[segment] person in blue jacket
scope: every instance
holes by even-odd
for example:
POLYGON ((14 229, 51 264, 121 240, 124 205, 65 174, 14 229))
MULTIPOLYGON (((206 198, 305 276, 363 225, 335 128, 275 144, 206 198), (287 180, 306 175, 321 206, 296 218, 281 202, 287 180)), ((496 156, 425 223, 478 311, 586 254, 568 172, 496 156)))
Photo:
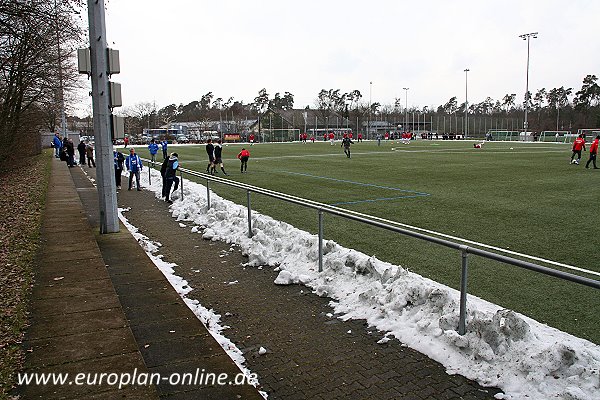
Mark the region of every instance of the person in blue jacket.
POLYGON ((150 154, 152 163, 153 162, 155 162, 156 155, 158 151, 158 144, 156 144, 154 139, 152 139, 150 145, 149 143, 148 147, 150 154))
POLYGON ((59 158, 60 149, 63 147, 63 144, 59 136, 59 132, 55 133, 53 138, 52 140, 53 146, 55 150, 55 157, 58 158, 59 158))
POLYGON ((129 183, 128 190, 132 190, 133 177, 136 176, 137 190, 139 191, 141 190, 140 185, 140 173, 142 169, 142 162, 139 156, 135 153, 135 149, 131 147, 130 151, 130 155, 126 157, 125 163, 126 167, 129 172, 129 183))
POLYGON ((163 140, 162 142, 161 140, 161 145, 163 156, 163 160, 169 158, 167 151, 167 147, 168 145, 167 140, 163 140))

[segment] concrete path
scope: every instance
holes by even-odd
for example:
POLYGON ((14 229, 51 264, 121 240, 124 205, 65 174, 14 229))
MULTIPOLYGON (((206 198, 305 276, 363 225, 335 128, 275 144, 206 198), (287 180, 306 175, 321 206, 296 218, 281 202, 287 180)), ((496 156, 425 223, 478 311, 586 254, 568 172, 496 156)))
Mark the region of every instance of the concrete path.
POLYGON ((65 384, 32 384, 20 386, 14 393, 22 398, 107 399, 123 398, 134 399, 170 398, 176 399, 262 399, 256 389, 249 385, 176 384, 186 373, 188 380, 202 381, 198 377, 224 373, 231 379, 240 372, 238 368, 181 299, 123 225, 119 234, 98 235, 98 204, 96 190, 79 167, 68 169, 58 159, 54 161, 43 224, 41 250, 38 258, 31 304, 31 316, 24 346, 27 351, 25 373, 69 373, 65 384), (120 389, 110 380, 130 378, 135 373, 140 384, 127 385, 120 389), (79 385, 76 376, 79 372, 86 374, 84 380, 97 383, 79 385), (145 384, 144 374, 152 374, 157 384, 145 384))

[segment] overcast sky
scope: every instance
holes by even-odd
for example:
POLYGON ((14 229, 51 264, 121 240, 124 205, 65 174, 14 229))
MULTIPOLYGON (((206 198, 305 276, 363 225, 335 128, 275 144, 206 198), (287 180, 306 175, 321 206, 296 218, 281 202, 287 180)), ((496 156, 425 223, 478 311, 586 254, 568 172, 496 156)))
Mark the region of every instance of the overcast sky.
POLYGON ((600 75, 600 0, 498 0, 423 0, 419 1, 381 0, 361 1, 353 0, 108 0, 106 4, 107 35, 109 46, 120 50, 121 74, 113 76, 113 80, 121 83, 124 106, 150 101, 161 107, 171 104, 186 104, 209 92, 226 100, 230 97, 250 103, 264 87, 271 96, 288 91, 294 95, 295 107, 313 106, 320 89, 340 89, 342 93, 358 89, 366 102, 371 91, 371 101, 391 105, 397 97, 406 102, 404 87, 408 87, 408 106, 439 106, 455 95, 461 104, 465 97, 465 68, 468 68, 468 102, 481 102, 488 96, 498 100, 508 93, 516 93, 519 100, 524 96, 526 81, 527 42, 519 38, 520 33, 540 32, 537 39, 531 39, 530 50, 529 88, 533 94, 538 88, 571 87, 577 92, 586 74, 600 75))

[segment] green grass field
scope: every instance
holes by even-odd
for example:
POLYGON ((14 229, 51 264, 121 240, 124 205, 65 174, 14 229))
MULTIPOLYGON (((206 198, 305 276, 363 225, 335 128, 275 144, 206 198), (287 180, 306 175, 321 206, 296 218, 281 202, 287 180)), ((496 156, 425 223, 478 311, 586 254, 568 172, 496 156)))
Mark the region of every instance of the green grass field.
MULTIPOLYGON (((352 147, 352 159, 346 158, 338 141, 333 147, 328 142, 263 144, 253 145, 230 144, 224 147, 223 158, 230 179, 455 236, 599 272, 600 237, 597 233, 600 170, 585 169, 586 153, 580 165, 569 165, 570 144, 549 143, 488 142, 482 149, 473 149, 472 142, 419 140, 408 145, 393 141, 355 143, 352 147), (241 174, 236 156, 244 145, 251 153, 247 174, 241 174)), ((499 263, 470 256, 469 293, 523 313, 543 322, 600 344, 600 291, 499 263)), ((345 246, 402 266, 431 279, 458 289, 460 277, 460 253, 445 248, 340 218, 325 215, 325 237, 345 246)), ((318 229, 316 211, 254 194, 253 209, 313 233, 318 229)), ((170 147, 178 152, 182 167, 204 172, 208 161, 203 145, 170 147)), ((246 192, 212 183, 210 188, 224 197, 245 205, 246 192)), ((142 148, 138 153, 147 158, 147 150, 142 148)))

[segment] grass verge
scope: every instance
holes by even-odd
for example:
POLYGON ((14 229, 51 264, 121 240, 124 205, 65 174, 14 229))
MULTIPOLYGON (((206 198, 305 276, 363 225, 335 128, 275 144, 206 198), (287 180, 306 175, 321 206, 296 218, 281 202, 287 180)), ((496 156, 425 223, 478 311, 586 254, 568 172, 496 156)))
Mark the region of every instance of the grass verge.
POLYGON ((0 398, 7 398, 16 381, 16 374, 23 366, 24 354, 21 345, 28 318, 28 301, 33 281, 33 265, 36 253, 39 247, 40 230, 52 160, 47 151, 40 155, 24 159, 21 165, 9 171, 0 171, 0 222, 0 288, 0 308, 2 312, 0 328, 0 398))

